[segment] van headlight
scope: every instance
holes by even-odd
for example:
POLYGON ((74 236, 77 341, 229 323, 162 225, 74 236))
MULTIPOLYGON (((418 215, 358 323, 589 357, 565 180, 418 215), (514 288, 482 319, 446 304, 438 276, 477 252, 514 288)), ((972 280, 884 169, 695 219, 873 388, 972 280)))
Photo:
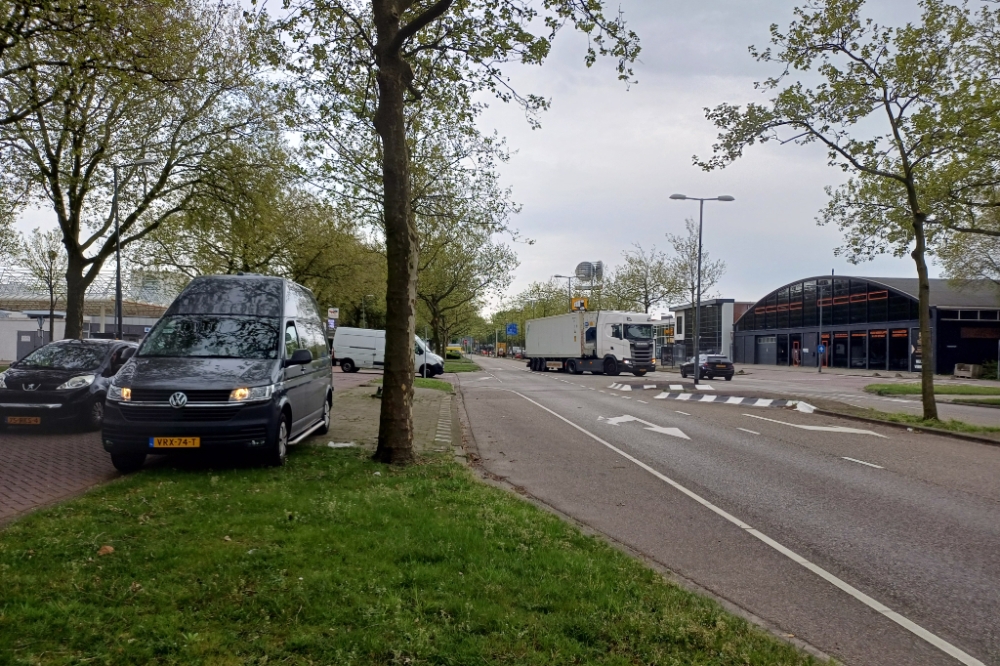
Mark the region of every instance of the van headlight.
POLYGON ((58 386, 56 390, 69 390, 82 388, 91 385, 94 381, 97 375, 81 375, 72 378, 58 386))
POLYGON ((106 398, 109 400, 126 402, 131 400, 131 389, 126 387, 121 387, 113 384, 108 388, 108 392, 106 398))
POLYGON ((230 402, 254 402, 268 400, 272 397, 274 390, 274 385, 256 387, 243 387, 232 390, 229 399, 230 402))

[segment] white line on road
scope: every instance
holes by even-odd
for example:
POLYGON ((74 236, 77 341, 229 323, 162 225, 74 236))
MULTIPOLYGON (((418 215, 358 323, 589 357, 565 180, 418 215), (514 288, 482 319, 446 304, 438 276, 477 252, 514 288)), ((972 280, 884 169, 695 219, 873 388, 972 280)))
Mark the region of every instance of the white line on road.
POLYGON ((920 626, 857 589, 845 581, 806 559, 692 491, 627 453, 552 410, 520 393, 512 392, 549 413, 648 472, 716 514, 758 539, 780 553, 856 599, 967 666, 986 666, 983 662, 920 626))
POLYGON ((639 403, 646 404, 650 404, 646 401, 642 400, 638 400, 639 403))
POLYGON ((736 429, 738 430, 755 435, 760 435, 760 433, 758 432, 743 428, 739 427, 736 429))
POLYGON ((743 416, 771 422, 805 430, 870 435, 882 438, 888 438, 885 436, 872 431, 840 426, 813 426, 790 423, 755 415, 747 414, 743 414, 743 416))
POLYGON ((705 384, 698 384, 696 388, 699 390, 706 391, 711 391, 716 390, 711 385, 705 384))
POLYGON ((879 469, 884 469, 884 467, 871 463, 857 459, 852 458, 848 457, 842 457, 842 459, 857 463, 879 469))
POLYGON ((680 391, 684 389, 683 385, 677 384, 670 384, 668 388, 672 391, 680 391))
POLYGON ((606 392, 602 390, 598 391, 601 393, 605 393, 606 392))
POLYGON ((686 416, 690 416, 690 414, 689 413, 677 410, 676 411, 675 409, 676 413, 681 414, 686 416))

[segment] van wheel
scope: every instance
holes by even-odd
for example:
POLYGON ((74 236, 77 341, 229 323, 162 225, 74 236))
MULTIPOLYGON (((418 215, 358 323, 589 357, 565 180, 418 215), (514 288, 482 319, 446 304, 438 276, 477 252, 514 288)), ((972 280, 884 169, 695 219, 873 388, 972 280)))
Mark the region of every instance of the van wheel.
POLYGON ((289 436, 289 419, 287 415, 282 414, 273 437, 268 443, 267 448, 264 452, 263 461, 266 466, 280 467, 284 465, 286 461, 289 436))
POLYGON ((124 474, 132 473, 139 470, 143 465, 147 456, 144 452, 130 452, 128 453, 112 453, 111 458, 112 464, 118 471, 124 474))
POLYGON ((686 371, 683 370, 680 372, 681 378, 687 378, 687 374, 686 371))
POLYGON ((322 435, 329 432, 331 422, 332 400, 332 396, 327 396, 324 401, 323 414, 322 421, 323 425, 318 429, 317 433, 322 435))
POLYGON ((357 368, 354 363, 351 359, 343 359, 341 363, 342 372, 347 373, 351 373, 357 371, 357 368))
POLYGON ((615 359, 607 358, 604 363, 604 370, 605 374, 611 376, 615 376, 619 375, 620 371, 617 363, 615 359))

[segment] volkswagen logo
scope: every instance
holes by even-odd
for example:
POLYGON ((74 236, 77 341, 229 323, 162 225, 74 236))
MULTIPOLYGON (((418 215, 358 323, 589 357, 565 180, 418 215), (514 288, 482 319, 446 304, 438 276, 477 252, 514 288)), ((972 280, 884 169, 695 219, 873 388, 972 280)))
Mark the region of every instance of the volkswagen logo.
POLYGON ((22 384, 22 387, 24 391, 36 391, 40 386, 40 384, 22 384))
POLYGON ((184 407, 188 403, 188 399, 185 393, 181 392, 176 392, 170 396, 169 403, 172 407, 176 408, 180 408, 184 407))

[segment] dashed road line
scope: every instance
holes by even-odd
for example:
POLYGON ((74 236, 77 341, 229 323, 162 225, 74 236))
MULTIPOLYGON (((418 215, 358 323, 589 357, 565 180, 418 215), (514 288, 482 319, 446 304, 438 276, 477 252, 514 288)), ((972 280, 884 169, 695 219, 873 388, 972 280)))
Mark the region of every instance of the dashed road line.
POLYGON ((690 416, 692 414, 689 414, 689 413, 677 410, 676 411, 675 409, 676 413, 681 414, 686 416, 690 416))
POLYGON ((846 460, 871 467, 878 469, 885 469, 882 466, 871 463, 857 459, 851 458, 846 456, 841 458, 846 460))
POLYGON ((760 433, 758 432, 747 429, 738 426, 737 430, 738 430, 755 435, 760 435, 760 433))

